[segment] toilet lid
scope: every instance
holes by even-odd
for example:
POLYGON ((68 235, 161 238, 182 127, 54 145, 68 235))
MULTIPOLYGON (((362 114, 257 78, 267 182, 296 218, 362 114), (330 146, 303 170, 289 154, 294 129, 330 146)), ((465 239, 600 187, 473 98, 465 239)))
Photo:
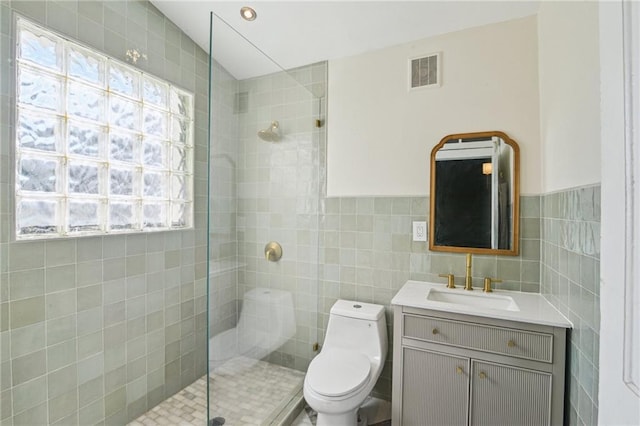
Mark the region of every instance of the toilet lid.
POLYGON ((370 362, 367 357, 359 353, 338 349, 324 349, 311 363, 307 372, 307 381, 312 390, 322 395, 333 397, 342 396, 359 390, 366 382, 369 376, 370 370, 370 362))

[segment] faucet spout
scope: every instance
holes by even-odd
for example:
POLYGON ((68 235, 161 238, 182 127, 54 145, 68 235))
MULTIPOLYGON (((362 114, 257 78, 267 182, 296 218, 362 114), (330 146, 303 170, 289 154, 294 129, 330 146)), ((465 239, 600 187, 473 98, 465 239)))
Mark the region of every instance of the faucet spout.
POLYGON ((465 290, 473 290, 472 283, 472 275, 471 271, 472 265, 472 257, 471 253, 467 253, 469 254, 466 254, 466 263, 465 284, 465 290))

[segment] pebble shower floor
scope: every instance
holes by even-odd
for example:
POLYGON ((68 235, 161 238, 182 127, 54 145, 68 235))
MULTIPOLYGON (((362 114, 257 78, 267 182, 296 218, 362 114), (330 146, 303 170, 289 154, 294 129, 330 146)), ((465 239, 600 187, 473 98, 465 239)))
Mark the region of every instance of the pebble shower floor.
MULTIPOLYGON (((211 417, 224 417, 226 426, 267 424, 276 417, 289 401, 289 399, 301 389, 304 378, 303 372, 265 362, 242 357, 232 359, 214 371, 209 379, 211 391, 211 417)), ((177 425, 181 426, 196 425, 206 425, 207 388, 206 383, 207 375, 203 377, 131 422, 128 426, 142 426, 177 425)))

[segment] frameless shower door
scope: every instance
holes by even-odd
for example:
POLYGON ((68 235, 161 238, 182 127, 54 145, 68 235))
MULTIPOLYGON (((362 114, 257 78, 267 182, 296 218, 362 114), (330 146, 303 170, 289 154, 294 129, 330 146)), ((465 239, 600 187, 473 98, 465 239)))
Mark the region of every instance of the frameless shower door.
POLYGON ((210 82, 211 88, 209 174, 209 250, 208 297, 209 375, 208 379, 209 417, 217 425, 224 419, 227 424, 278 424, 302 401, 302 382, 318 339, 319 209, 324 153, 324 133, 321 114, 326 78, 326 64, 316 64, 285 71, 219 17, 212 15, 210 82))

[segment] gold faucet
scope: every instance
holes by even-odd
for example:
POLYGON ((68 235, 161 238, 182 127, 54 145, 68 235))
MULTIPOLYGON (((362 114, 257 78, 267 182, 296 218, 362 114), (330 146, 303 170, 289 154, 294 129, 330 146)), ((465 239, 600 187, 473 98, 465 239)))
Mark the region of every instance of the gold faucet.
POLYGON ((447 288, 451 288, 451 289, 455 288, 455 284, 454 280, 455 280, 454 274, 439 274, 439 277, 447 278, 447 288))
POLYGON ((467 253, 469 254, 466 254, 466 263, 465 284, 465 290, 473 290, 472 283, 472 276, 471 272, 472 264, 472 257, 471 253, 467 253))
POLYGON ((489 277, 485 277, 484 280, 484 287, 483 291, 486 292, 492 292, 492 283, 501 283, 502 281, 503 280, 493 279, 489 277))

